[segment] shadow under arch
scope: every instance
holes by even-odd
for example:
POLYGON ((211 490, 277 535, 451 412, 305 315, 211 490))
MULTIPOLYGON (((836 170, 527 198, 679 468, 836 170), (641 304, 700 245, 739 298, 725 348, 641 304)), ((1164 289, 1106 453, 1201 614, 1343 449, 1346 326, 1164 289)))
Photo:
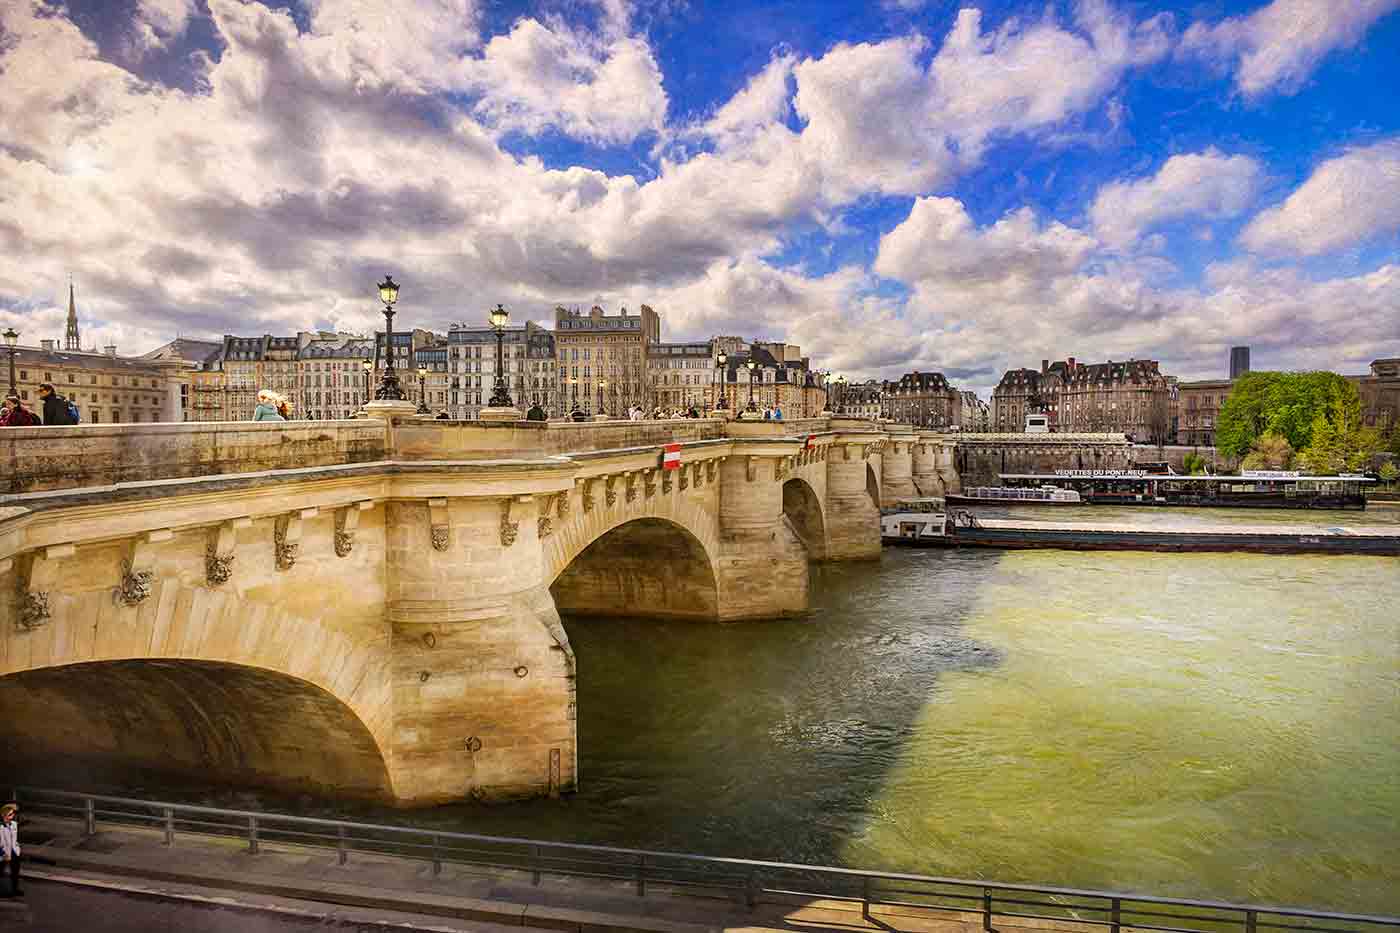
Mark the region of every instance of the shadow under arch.
POLYGON ((812 486, 805 480, 798 476, 785 481, 782 490, 783 511, 793 531, 806 548, 809 560, 818 561, 825 560, 827 556, 825 523, 820 500, 812 486))
POLYGON ((559 613, 566 615, 595 615, 712 620, 718 619, 718 585, 712 561, 703 543, 680 524, 662 518, 644 517, 624 522, 607 531, 581 551, 558 576, 549 589, 559 613))
POLYGON ((388 801, 392 796, 387 764, 371 732, 350 707, 320 686, 284 673, 226 662, 156 658, 85 662, 25 671, 0 677, 0 706, 6 721, 0 735, 0 759, 6 763, 7 779, 53 786, 74 786, 190 783, 388 801))
POLYGON ((867 462, 866 467, 866 492, 877 512, 881 506, 881 495, 879 479, 873 465, 867 462))

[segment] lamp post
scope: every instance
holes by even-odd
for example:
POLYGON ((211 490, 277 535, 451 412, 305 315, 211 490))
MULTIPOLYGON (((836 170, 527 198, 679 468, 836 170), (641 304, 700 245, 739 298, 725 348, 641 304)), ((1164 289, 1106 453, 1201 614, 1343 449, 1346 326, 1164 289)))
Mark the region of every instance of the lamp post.
POLYGON ((417 410, 417 414, 429 414, 431 413, 426 405, 426 397, 425 388, 426 376, 428 371, 426 365, 419 365, 417 372, 419 384, 420 396, 420 401, 417 410))
POLYGON ((598 383, 598 404, 597 415, 605 415, 604 402, 604 391, 607 385, 607 381, 600 379, 598 383))
POLYGON ((405 396, 395 371, 394 362, 393 329, 394 304, 398 301, 399 285, 392 280, 391 276, 386 275, 385 280, 377 285, 380 299, 384 303, 385 327, 385 346, 386 358, 384 372, 378 389, 375 394, 376 401, 404 401, 405 396))
POLYGON ((720 352, 716 357, 718 372, 718 379, 717 400, 715 406, 716 410, 727 410, 728 406, 724 393, 727 373, 727 367, 728 357, 726 353, 720 352))
POLYGON ((838 374, 835 380, 837 390, 837 415, 844 415, 845 390, 846 380, 843 374, 838 374))
POLYGON ((745 364, 749 374, 749 396, 748 403, 745 410, 749 412, 758 412, 754 401, 754 379, 758 363, 751 357, 745 364))
POLYGON ((495 408, 511 408, 512 403, 504 377, 504 365, 503 344, 504 330, 508 321, 508 313, 499 302, 497 307, 489 312, 488 319, 496 335, 496 369, 492 395, 489 401, 489 406, 495 408))
POLYGON ((11 327, 5 331, 3 336, 9 356, 9 394, 18 395, 16 379, 15 362, 19 334, 11 327))
POLYGON ((362 361, 362 366, 364 374, 365 390, 365 400, 367 404, 371 400, 371 376, 373 368, 373 364, 372 360, 367 358, 362 361))

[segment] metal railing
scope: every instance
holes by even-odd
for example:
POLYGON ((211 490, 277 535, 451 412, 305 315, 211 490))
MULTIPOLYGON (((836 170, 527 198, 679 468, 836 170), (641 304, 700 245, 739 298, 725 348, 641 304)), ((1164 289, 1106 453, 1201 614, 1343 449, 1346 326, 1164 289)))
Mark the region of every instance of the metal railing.
POLYGON ((13 794, 27 812, 81 819, 86 835, 96 834, 99 822, 157 829, 172 846, 180 833, 241 838, 254 855, 267 842, 333 851, 343 866, 355 852, 411 858, 429 863, 437 876, 445 863, 520 872, 538 886, 546 876, 571 876, 626 882, 642 897, 650 884, 725 893, 752 908, 761 900, 786 903, 807 898, 860 904, 864 917, 875 907, 918 908, 962 914, 991 931, 996 918, 1024 918, 1105 927, 1116 933, 1123 928, 1170 933, 1259 933, 1278 931, 1395 933, 1400 917, 1367 915, 919 875, 566 843, 251 811, 33 788, 17 788, 13 794))

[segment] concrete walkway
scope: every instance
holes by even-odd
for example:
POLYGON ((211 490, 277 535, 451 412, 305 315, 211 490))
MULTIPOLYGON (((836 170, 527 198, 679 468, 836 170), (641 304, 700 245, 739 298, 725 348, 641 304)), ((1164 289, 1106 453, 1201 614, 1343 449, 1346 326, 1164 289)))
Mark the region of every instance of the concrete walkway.
MULTIPOLYGON (((785 902, 768 897, 751 909, 726 896, 648 882, 646 897, 636 896, 633 884, 545 875, 540 886, 531 885, 528 873, 483 869, 446 863, 435 877, 429 863, 352 851, 347 865, 338 865, 335 852, 264 842, 258 855, 249 854, 246 843, 232 838, 178 834, 173 846, 165 846, 160 831, 103 825, 95 836, 85 837, 79 822, 37 816, 26 821, 25 836, 31 876, 48 884, 100 887, 155 899, 201 898, 232 911, 280 910, 285 920, 298 911, 310 918, 320 913, 327 926, 378 918, 388 929, 489 931, 502 926, 597 932, 698 933, 705 931, 907 931, 911 933, 974 933, 982 929, 982 915, 875 905, 866 913, 858 903, 793 898, 785 902), (354 909, 353 916, 326 910, 328 905, 354 909)), ((996 930, 1062 930, 1087 933, 1100 930, 1092 925, 997 918, 996 930)))

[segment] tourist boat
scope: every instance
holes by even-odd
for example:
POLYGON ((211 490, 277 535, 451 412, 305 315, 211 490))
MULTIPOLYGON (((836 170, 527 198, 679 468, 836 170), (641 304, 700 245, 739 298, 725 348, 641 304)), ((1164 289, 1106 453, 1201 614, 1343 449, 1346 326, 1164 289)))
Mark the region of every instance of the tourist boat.
POLYGON ((894 506, 881 510, 881 539, 883 544, 895 544, 907 546, 946 546, 950 544, 945 534, 945 500, 937 497, 898 500, 894 506))
POLYGON ((968 505, 988 504, 1057 505, 1079 505, 1084 503, 1078 491, 1049 485, 1025 488, 1011 486, 977 487, 965 489, 960 493, 947 495, 946 500, 949 504, 968 505))
MULTIPOLYGON (((1366 493, 1376 480, 1358 473, 1322 476, 1275 470, 1242 471, 1240 475, 1161 475, 1142 469, 1061 470, 1051 474, 999 473, 1003 486, 1035 491, 1052 482, 1078 493, 1084 504, 1293 509, 1365 510, 1366 493)), ((949 502, 967 502, 950 496, 949 502)))

